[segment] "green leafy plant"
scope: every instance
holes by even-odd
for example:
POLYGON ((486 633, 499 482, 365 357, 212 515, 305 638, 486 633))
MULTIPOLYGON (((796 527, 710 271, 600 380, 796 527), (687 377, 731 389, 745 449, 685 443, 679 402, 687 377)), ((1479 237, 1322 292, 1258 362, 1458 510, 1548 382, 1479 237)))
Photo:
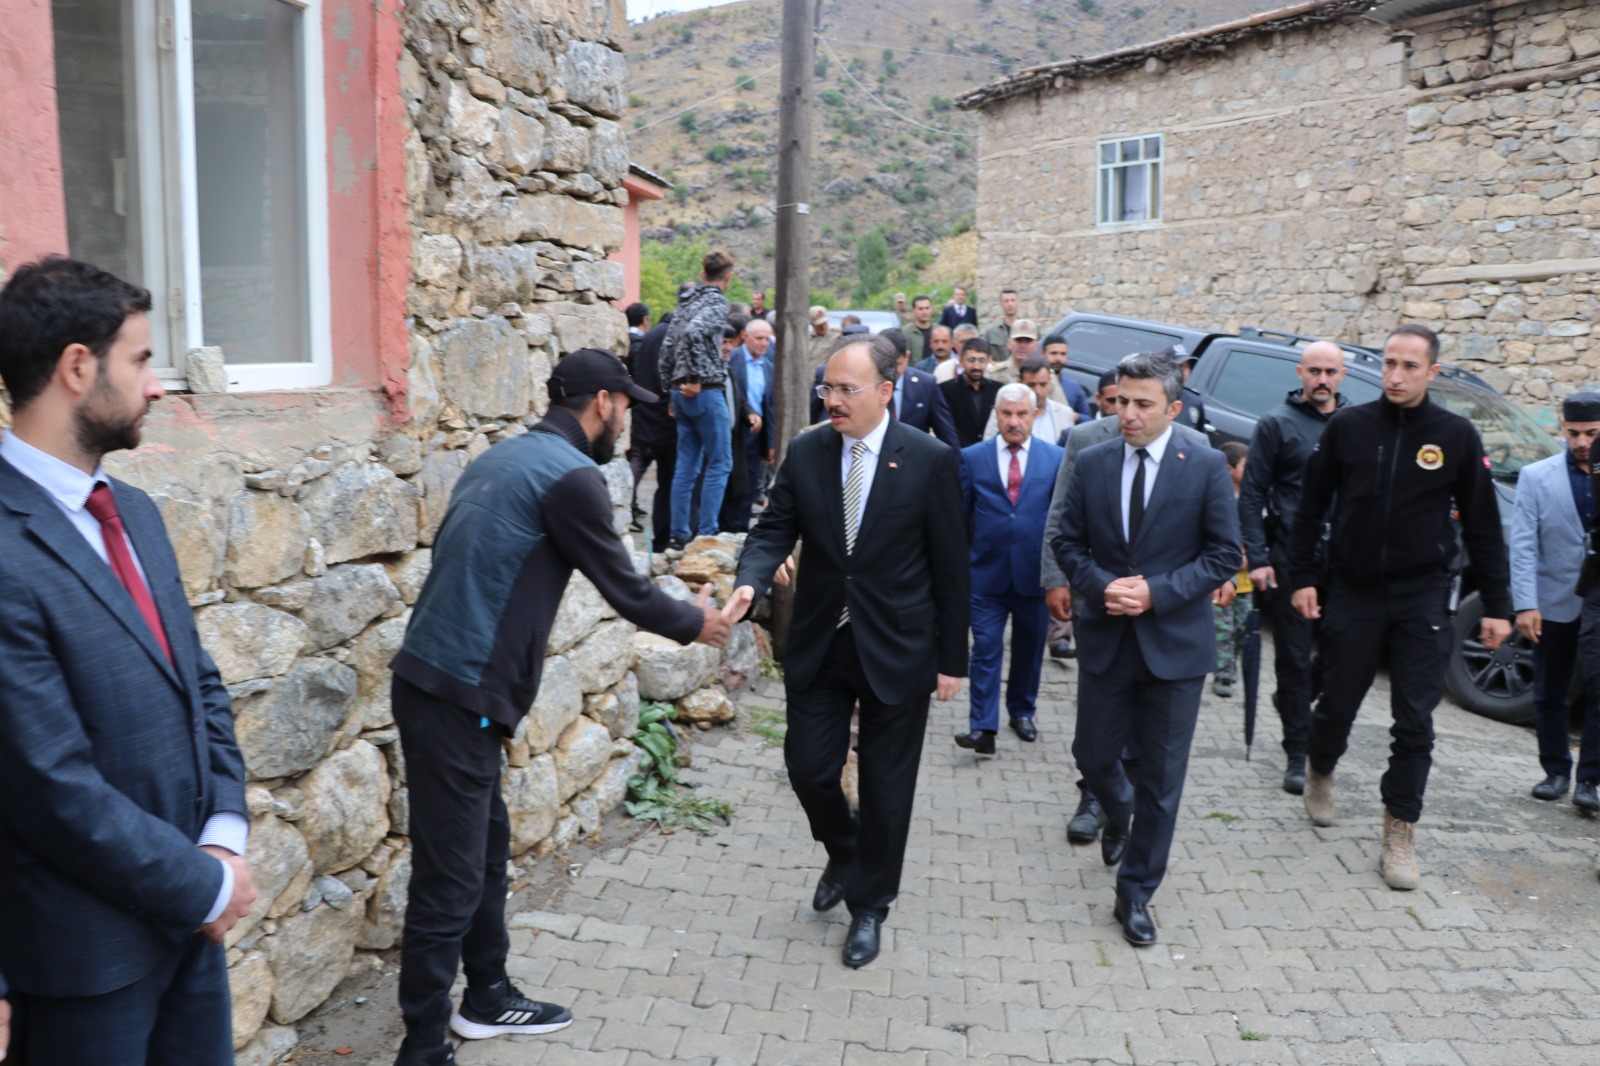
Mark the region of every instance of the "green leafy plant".
POLYGON ((1226 825, 1241 820, 1239 815, 1218 811, 1214 811, 1205 816, 1207 819, 1219 821, 1226 825))
POLYGON ((746 74, 739 77, 735 83, 736 87, 739 91, 749 91, 754 89, 756 84, 755 78, 752 75, 746 74))
POLYGON ((677 711, 672 706, 659 703, 646 703, 641 706, 639 725, 633 740, 642 753, 640 769, 628 782, 629 799, 625 806, 631 817, 657 823, 665 832, 684 827, 700 833, 710 832, 716 822, 729 825, 734 810, 731 804, 722 799, 689 795, 694 786, 679 777, 677 765, 677 738, 670 725, 677 711))
POLYGON ((752 707, 750 731, 764 739, 769 746, 782 746, 786 735, 786 714, 781 710, 762 707, 752 707))
POLYGON ((732 150, 731 146, 724 142, 718 142, 709 149, 706 154, 708 159, 715 163, 721 163, 731 154, 732 150))
POLYGON ((1247 1029, 1240 1032, 1240 1039, 1244 1041, 1264 1041, 1268 1039, 1266 1034, 1261 1033, 1247 1029))

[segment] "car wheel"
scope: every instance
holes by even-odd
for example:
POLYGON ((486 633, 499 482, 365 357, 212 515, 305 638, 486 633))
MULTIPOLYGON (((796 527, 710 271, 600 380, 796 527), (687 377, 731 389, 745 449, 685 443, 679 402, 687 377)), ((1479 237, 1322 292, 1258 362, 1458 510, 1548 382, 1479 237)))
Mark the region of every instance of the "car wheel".
POLYGON ((1514 629, 1512 638, 1493 651, 1486 648, 1479 639, 1483 610, 1478 594, 1474 593, 1462 600, 1454 617, 1454 645, 1446 673, 1446 689, 1452 700, 1468 711, 1499 721, 1530 726, 1534 720, 1533 691, 1533 645, 1514 629))

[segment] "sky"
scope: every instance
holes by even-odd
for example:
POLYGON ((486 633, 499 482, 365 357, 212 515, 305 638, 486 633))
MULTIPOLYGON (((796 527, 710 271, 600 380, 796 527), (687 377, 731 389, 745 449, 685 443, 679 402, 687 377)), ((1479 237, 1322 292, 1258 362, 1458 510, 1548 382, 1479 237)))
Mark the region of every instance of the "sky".
POLYGON ((633 21, 667 12, 696 10, 734 1, 732 0, 627 0, 627 19, 633 21))

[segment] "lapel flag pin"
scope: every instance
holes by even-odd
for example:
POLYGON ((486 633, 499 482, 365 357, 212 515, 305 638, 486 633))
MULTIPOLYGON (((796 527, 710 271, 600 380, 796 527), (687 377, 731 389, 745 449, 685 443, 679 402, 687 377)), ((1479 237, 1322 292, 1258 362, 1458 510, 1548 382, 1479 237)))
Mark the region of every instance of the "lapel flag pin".
POLYGON ((898 464, 892 461, 887 464, 890 469, 898 469, 898 464))
POLYGON ((1184 460, 1187 456, 1182 452, 1177 453, 1177 458, 1180 460, 1184 460))

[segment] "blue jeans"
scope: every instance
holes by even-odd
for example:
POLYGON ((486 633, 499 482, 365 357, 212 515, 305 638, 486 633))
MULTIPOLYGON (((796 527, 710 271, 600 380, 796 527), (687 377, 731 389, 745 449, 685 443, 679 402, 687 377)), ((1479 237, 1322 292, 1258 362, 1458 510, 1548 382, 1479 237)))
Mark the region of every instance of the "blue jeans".
POLYGON ((697 535, 715 535, 718 531, 718 515, 732 468, 732 422, 722 385, 708 386, 695 396, 687 398, 676 392, 672 398, 677 434, 677 462, 672 485, 672 537, 686 542, 697 535), (690 514, 691 502, 696 481, 703 463, 705 471, 697 523, 690 514))

